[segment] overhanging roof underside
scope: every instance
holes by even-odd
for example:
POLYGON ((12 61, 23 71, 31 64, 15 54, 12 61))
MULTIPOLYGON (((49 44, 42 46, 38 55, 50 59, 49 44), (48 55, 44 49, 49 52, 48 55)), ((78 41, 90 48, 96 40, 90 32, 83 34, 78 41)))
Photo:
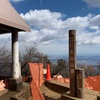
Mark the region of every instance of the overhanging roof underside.
POLYGON ((11 33, 16 30, 16 31, 20 32, 18 31, 25 31, 23 30, 17 29, 13 27, 8 26, 1 24, 0 25, 0 34, 11 33))
POLYGON ((7 32, 11 31, 11 29, 16 29, 18 31, 30 31, 30 30, 29 26, 28 26, 17 12, 11 5, 8 0, 0 0, 0 32, 1 34, 4 29, 5 32, 9 31, 7 32), (9 29, 8 29, 1 27, 2 25, 7 26, 9 28, 11 28, 9 29))

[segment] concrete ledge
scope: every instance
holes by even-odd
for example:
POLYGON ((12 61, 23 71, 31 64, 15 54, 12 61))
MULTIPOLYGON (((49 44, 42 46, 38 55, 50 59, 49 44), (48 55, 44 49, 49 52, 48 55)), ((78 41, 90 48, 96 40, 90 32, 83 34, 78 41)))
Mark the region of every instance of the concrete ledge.
POLYGON ((66 83, 65 85, 63 82, 63 84, 60 82, 54 81, 56 80, 52 80, 50 81, 46 81, 45 84, 48 88, 58 93, 62 93, 61 94, 66 92, 69 91, 69 86, 68 88, 66 83))
POLYGON ((100 94, 99 95, 100 92, 88 89, 85 88, 85 93, 87 93, 93 95, 99 96, 100 94))
POLYGON ((61 100, 83 100, 85 99, 81 99, 74 97, 72 97, 68 95, 64 94, 61 95, 61 100))
POLYGON ((0 92, 1 96, 0 96, 0 100, 31 100, 31 99, 28 99, 33 96, 31 95, 31 88, 30 88, 30 85, 26 83, 23 83, 23 89, 21 89, 21 91, 11 91, 11 90, 1 91, 1 93, 0 92), (3 92, 3 93, 2 92, 3 92), (1 93, 2 93, 2 94, 1 93))
POLYGON ((10 97, 10 100, 28 100, 31 96, 31 91, 30 87, 24 87, 21 91, 10 97))
MULTIPOLYGON (((59 82, 54 80, 49 80, 51 81, 46 81, 45 84, 45 86, 49 89, 58 93, 61 95, 61 99, 59 100, 100 100, 100 92, 95 91, 91 90, 85 88, 84 91, 85 92, 83 98, 80 94, 78 97, 74 97, 70 96, 70 89, 68 84, 59 82)), ((79 91, 77 92, 80 92, 80 88, 79 91)), ((83 92, 82 90, 81 92, 83 92)))
POLYGON ((97 95, 97 100, 100 100, 100 94, 98 97, 97 95))
POLYGON ((0 91, 0 96, 1 96, 8 92, 8 89, 4 89, 6 90, 0 91))
POLYGON ((10 78, 9 80, 8 87, 9 90, 15 90, 20 91, 23 87, 22 81, 22 77, 15 79, 14 78, 10 78))

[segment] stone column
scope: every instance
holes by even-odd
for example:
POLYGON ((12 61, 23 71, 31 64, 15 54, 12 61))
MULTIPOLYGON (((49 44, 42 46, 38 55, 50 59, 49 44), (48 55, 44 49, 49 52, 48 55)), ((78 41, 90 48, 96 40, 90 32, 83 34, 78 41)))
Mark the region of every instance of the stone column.
POLYGON ((12 34, 12 56, 13 70, 13 75, 12 73, 13 78, 17 78, 21 77, 21 70, 19 62, 19 53, 18 40, 18 32, 16 31, 15 30, 12 34))
POLYGON ((76 31, 74 30, 69 30, 69 62, 70 76, 70 94, 71 96, 76 97, 76 86, 75 75, 76 61, 76 31))
POLYGON ((98 95, 97 98, 97 100, 100 100, 100 95, 98 95))
POLYGON ((77 97, 80 98, 84 98, 84 70, 80 68, 81 69, 77 68, 75 71, 76 75, 76 86, 77 90, 76 88, 77 92, 77 97))
POLYGON ((18 91, 22 89, 23 87, 21 73, 21 68, 19 62, 19 54, 18 41, 18 32, 17 31, 13 31, 12 34, 12 78, 9 79, 8 89, 9 88, 11 90, 17 90, 18 91))

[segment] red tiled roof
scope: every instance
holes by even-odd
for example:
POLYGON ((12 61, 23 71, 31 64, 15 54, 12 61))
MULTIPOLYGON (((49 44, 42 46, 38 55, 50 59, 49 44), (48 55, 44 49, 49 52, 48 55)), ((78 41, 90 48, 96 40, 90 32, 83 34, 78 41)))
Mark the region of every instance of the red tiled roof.
MULTIPOLYGON (((87 89, 96 90, 94 91, 99 91, 100 93, 100 75, 96 76, 90 76, 86 78, 85 77, 84 83, 85 81, 85 86, 87 89)), ((69 85, 70 81, 69 78, 53 78, 53 79, 58 81, 61 82, 68 83, 69 85)))

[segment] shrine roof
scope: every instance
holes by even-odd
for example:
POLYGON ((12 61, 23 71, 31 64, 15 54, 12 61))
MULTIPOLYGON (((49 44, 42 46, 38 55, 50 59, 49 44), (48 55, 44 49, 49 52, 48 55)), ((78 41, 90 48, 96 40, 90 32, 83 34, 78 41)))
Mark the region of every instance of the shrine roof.
POLYGON ((0 0, 0 34, 10 32, 14 29, 16 29, 18 31, 30 31, 30 28, 29 27, 22 18, 13 7, 9 2, 8 0, 0 0))

